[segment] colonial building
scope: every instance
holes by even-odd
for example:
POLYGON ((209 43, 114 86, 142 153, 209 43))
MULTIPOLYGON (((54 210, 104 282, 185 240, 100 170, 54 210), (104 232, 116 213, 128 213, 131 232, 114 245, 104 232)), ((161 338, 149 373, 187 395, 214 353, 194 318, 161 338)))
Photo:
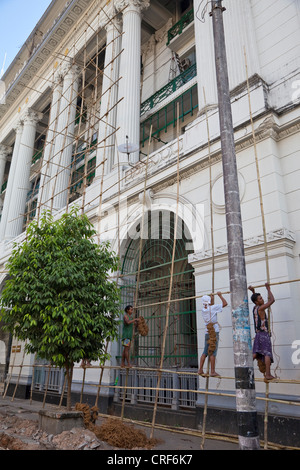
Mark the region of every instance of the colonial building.
MULTIPOLYGON (((174 268, 171 308, 164 355, 164 366, 175 373, 163 375, 159 405, 196 416, 204 401, 203 395, 194 392, 205 388, 205 380, 196 375, 204 340, 204 327, 201 311, 201 296, 213 291, 229 292, 229 280, 222 164, 212 21, 210 14, 211 3, 200 0, 72 0, 68 2, 57 0, 52 2, 2 78, 6 92, 0 104, 0 199, 1 209, 0 242, 1 289, 6 281, 5 265, 15 242, 22 242, 28 223, 48 208, 57 217, 75 204, 82 208, 96 227, 100 240, 109 240, 121 259, 120 283, 124 305, 136 302, 139 314, 145 318, 149 327, 149 336, 139 338, 135 344, 136 369, 130 372, 130 384, 135 385, 127 395, 127 404, 153 405, 155 393, 145 387, 156 387, 156 376, 152 369, 158 366, 161 357, 172 264, 174 268), (177 238, 174 264, 172 260, 173 236, 177 238), (175 371, 186 371, 185 376, 176 375, 175 371)), ((263 286, 267 279, 267 262, 276 303, 272 307, 273 370, 282 379, 295 382, 271 384, 271 395, 287 401, 298 397, 300 325, 299 307, 300 247, 300 138, 300 3, 294 0, 224 0, 224 23, 241 205, 248 284, 263 286)), ((18 391, 26 397, 31 385, 36 396, 44 392, 47 369, 33 367, 40 360, 23 354, 24 345, 0 332, 1 381, 19 382, 18 391)), ((225 392, 226 396, 210 395, 209 406, 213 409, 235 409, 235 394, 231 310, 229 305, 218 317, 221 327, 217 369, 222 379, 210 379, 210 389, 225 392)), ((120 402, 122 391, 107 386, 122 382, 124 375, 116 368, 104 372, 102 393, 110 404, 120 402)), ((96 368, 87 371, 84 391, 95 396, 100 371, 96 368)), ((268 410, 274 414, 299 415, 298 408, 271 402, 268 410)), ((60 394, 62 386, 62 373, 53 369, 49 384, 51 395, 60 394)), ((110 345, 111 365, 120 366, 121 342, 110 345)), ((74 377, 74 393, 81 391, 83 371, 78 367, 74 377)), ((264 395, 265 383, 256 382, 257 396, 264 395)), ((258 400, 257 408, 263 411, 264 403, 258 400)))

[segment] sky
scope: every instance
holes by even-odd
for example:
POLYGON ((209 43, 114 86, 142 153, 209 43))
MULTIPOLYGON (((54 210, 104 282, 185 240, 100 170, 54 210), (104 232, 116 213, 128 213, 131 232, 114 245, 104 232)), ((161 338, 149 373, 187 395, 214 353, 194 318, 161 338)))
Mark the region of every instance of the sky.
POLYGON ((44 13, 51 2, 51 0, 0 0, 0 78, 11 63, 44 13), (3 66, 5 60, 5 65, 3 66))

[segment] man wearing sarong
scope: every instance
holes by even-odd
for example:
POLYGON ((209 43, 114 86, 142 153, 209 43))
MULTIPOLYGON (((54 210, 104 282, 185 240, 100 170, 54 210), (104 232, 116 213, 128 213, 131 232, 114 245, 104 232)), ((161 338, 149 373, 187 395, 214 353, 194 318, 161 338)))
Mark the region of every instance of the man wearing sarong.
POLYGON ((265 368, 265 373, 264 371, 265 380, 272 380, 276 378, 271 375, 271 365, 274 361, 273 360, 272 346, 270 337, 268 319, 266 312, 266 310, 276 301, 270 289, 270 285, 267 283, 265 284, 268 294, 268 300, 266 304, 260 293, 256 293, 254 288, 251 286, 247 287, 252 293, 251 300, 255 305, 253 309, 253 315, 255 331, 255 337, 253 345, 253 359, 264 362, 265 368))
POLYGON ((136 318, 132 318, 133 311, 133 307, 132 305, 128 305, 125 309, 125 313, 123 318, 123 322, 122 341, 123 349, 121 367, 125 367, 125 363, 127 360, 127 366, 131 368, 130 359, 130 349, 133 333, 133 324, 137 322, 138 321, 136 318))

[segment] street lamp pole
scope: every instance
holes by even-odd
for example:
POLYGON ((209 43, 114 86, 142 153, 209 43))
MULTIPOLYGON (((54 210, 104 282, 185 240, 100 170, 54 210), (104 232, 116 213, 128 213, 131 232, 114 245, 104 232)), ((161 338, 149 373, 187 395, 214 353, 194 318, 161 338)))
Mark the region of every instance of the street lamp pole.
POLYGON ((228 253, 232 316, 234 359, 236 395, 236 404, 240 449, 249 450, 259 449, 259 438, 257 420, 255 387, 249 312, 247 286, 242 224, 235 148, 227 63, 223 17, 223 11, 222 0, 213 0, 211 14, 212 15, 217 85, 221 143, 226 217, 228 253))

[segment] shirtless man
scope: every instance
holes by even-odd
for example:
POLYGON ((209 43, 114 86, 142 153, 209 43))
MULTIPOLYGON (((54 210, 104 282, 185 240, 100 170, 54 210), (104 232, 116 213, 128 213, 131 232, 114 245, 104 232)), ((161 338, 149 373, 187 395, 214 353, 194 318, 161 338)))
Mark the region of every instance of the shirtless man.
POLYGON ((255 289, 251 286, 247 287, 252 293, 251 299, 254 304, 253 313, 255 332, 256 333, 253 345, 253 359, 261 360, 265 365, 266 370, 264 375, 266 380, 272 380, 276 378, 271 375, 271 363, 273 363, 272 345, 271 343, 269 331, 268 318, 266 312, 266 310, 276 301, 270 289, 270 285, 267 283, 265 284, 268 294, 268 301, 265 302, 260 293, 255 293, 255 289))

